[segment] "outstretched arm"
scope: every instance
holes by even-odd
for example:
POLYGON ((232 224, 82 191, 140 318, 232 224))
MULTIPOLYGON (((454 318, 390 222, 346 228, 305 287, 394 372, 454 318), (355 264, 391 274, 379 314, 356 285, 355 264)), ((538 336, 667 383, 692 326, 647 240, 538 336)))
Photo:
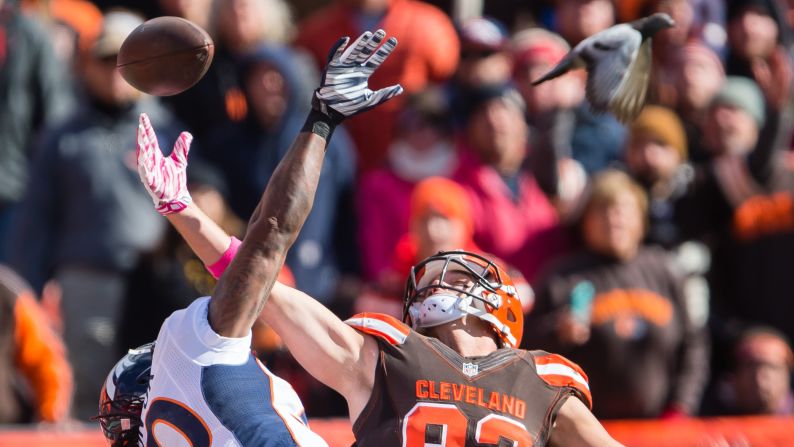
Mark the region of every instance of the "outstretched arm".
MULTIPOLYGON (((360 411, 369 395, 377 352, 375 342, 350 328, 319 303, 297 290, 274 284, 287 250, 294 240, 311 207, 321 168, 326 142, 335 126, 344 119, 382 103, 403 91, 399 84, 373 92, 368 87, 368 78, 394 49, 397 42, 392 38, 381 44, 386 34, 381 29, 375 33, 365 33, 347 49, 348 38, 340 40, 333 50, 320 87, 315 91, 312 111, 304 128, 274 174, 250 222, 248 232, 210 302, 209 319, 214 330, 225 337, 245 336, 269 297, 270 302, 264 314, 305 368, 321 381, 345 395, 351 407, 351 415, 360 411), (353 374, 338 374, 344 370, 353 374)), ((165 214, 207 266, 229 254, 230 238, 196 207, 192 205, 186 190, 182 193, 188 145, 178 145, 171 157, 164 159, 156 144, 140 137, 146 130, 144 125, 139 131, 139 171, 143 182, 161 213, 165 214)))

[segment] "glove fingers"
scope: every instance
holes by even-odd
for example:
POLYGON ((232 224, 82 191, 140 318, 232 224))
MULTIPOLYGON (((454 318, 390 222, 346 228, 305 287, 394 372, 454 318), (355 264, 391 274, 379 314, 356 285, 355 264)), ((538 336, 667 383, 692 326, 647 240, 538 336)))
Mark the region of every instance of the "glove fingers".
POLYGON ((330 50, 328 55, 327 62, 330 63, 331 61, 340 59, 345 50, 346 47, 349 41, 349 37, 342 37, 334 44, 330 50))
POLYGON ((366 47, 367 44, 372 37, 372 32, 366 31, 351 45, 346 49, 339 59, 339 62, 344 63, 349 63, 353 62, 356 54, 366 47))
POLYGON ((143 112, 140 117, 140 123, 143 127, 150 144, 151 144, 159 148, 159 145, 157 141, 157 138, 150 121, 148 115, 143 112))
POLYGON ((373 71, 379 67, 397 46, 397 38, 391 37, 378 49, 376 53, 371 56, 366 62, 366 67, 373 71))
POLYGON ((157 163, 157 157, 159 150, 150 142, 143 124, 140 124, 138 130, 138 144, 136 148, 138 166, 146 171, 151 171, 157 163))
POLYGON ((382 89, 381 89, 373 93, 373 94, 369 101, 370 104, 369 107, 373 107, 387 101, 392 98, 402 93, 403 89, 401 85, 396 84, 382 89))
POLYGON ((181 169, 187 165, 187 159, 193 137, 189 132, 182 132, 176 141, 174 149, 171 154, 170 157, 173 161, 176 167, 181 169))
POLYGON ((363 64, 375 51, 385 37, 385 31, 379 29, 373 34, 371 38, 361 50, 351 56, 355 59, 353 59, 353 63, 359 64, 363 64))

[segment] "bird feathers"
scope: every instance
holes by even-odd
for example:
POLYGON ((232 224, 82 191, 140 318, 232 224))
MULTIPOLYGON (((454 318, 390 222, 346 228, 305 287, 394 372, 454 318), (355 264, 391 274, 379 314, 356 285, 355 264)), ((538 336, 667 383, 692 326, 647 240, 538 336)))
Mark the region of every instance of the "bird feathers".
POLYGON ((675 25, 669 15, 660 13, 628 24, 618 24, 585 39, 575 46, 562 60, 559 64, 531 85, 535 85, 559 76, 570 70, 584 65, 587 70, 586 96, 593 109, 600 112, 609 111, 623 122, 629 122, 639 113, 644 104, 649 82, 651 65, 651 36, 660 30, 675 25))
POLYGON ((635 59, 627 71, 622 84, 618 89, 615 96, 609 104, 609 109, 621 122, 628 122, 638 115, 644 105, 648 87, 652 57, 651 52, 651 39, 647 39, 642 44, 635 59))
POLYGON ((595 111, 612 111, 612 105, 617 97, 626 96, 623 90, 627 85, 627 79, 632 76, 631 71, 637 58, 638 50, 642 42, 640 33, 626 25, 619 25, 604 31, 604 33, 593 36, 580 43, 574 50, 579 52, 581 57, 587 65, 588 77, 586 87, 586 97, 595 111), (599 41, 599 45, 594 44, 599 41))

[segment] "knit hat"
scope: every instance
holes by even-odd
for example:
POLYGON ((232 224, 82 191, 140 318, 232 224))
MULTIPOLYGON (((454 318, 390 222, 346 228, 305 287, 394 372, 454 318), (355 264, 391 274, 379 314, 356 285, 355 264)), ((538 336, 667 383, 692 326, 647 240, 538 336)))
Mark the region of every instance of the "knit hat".
POLYGON ((765 100, 761 91, 755 82, 748 78, 737 76, 728 76, 723 86, 712 101, 712 107, 719 105, 726 105, 735 107, 743 110, 747 113, 755 120, 759 127, 762 127, 765 121, 765 100))
POLYGON ((681 160, 687 160, 687 145, 686 134, 681 121, 675 112, 665 107, 649 105, 644 107, 640 114, 631 125, 630 132, 632 136, 639 134, 648 135, 660 140, 666 145, 672 146, 679 153, 681 160))
POLYGON ((418 183, 412 193, 410 203, 410 218, 411 224, 431 212, 435 212, 451 219, 457 219, 463 222, 467 235, 471 235, 473 231, 473 218, 468 196, 464 188, 454 181, 441 177, 430 177, 418 183))

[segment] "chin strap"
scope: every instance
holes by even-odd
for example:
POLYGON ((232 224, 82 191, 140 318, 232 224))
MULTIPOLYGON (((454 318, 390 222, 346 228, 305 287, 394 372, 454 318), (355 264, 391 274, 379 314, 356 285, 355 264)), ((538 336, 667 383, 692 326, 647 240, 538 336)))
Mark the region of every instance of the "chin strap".
MULTIPOLYGON (((506 339, 510 346, 516 346, 517 339, 512 335, 510 328, 492 314, 484 310, 471 305, 473 298, 469 297, 463 298, 448 294, 439 294, 428 297, 421 303, 414 303, 409 309, 409 313, 411 317, 412 325, 414 329, 434 327, 461 318, 466 315, 470 315, 478 318, 492 325, 495 330, 506 339), (439 298, 450 298, 455 300, 454 305, 449 308, 449 315, 430 324, 419 324, 422 322, 421 313, 423 304, 431 304, 439 298)), ((483 305, 493 305, 489 303, 483 303, 483 305)))

